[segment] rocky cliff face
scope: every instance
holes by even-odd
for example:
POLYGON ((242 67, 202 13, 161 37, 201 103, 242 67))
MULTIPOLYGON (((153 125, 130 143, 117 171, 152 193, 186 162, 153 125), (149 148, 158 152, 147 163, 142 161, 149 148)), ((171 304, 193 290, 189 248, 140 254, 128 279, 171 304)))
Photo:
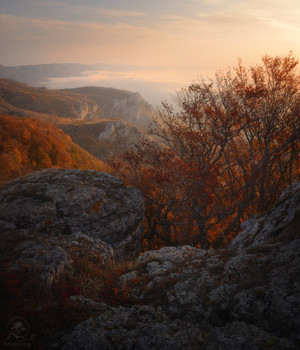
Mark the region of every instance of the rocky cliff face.
POLYGON ((88 120, 93 119, 101 113, 99 106, 95 103, 85 101, 81 101, 79 100, 74 106, 73 104, 73 109, 74 113, 78 120, 88 120))
POLYGON ((150 125, 153 121, 153 117, 156 113, 154 108, 148 103, 144 100, 140 94, 136 92, 131 94, 125 98, 119 99, 113 99, 113 107, 111 113, 145 130, 147 130, 150 125))
POLYGON ((115 141, 121 138, 126 138, 127 141, 131 136, 131 141, 132 141, 134 134, 134 130, 137 130, 135 129, 130 129, 127 125, 129 124, 124 121, 120 120, 119 121, 115 121, 106 123, 104 130, 100 133, 99 132, 99 137, 98 135, 99 140, 111 141, 115 141))
POLYGON ((142 139, 149 139, 153 142, 159 143, 153 137, 147 134, 133 125, 123 120, 104 120, 96 122, 72 124, 64 124, 59 126, 65 133, 71 136, 72 140, 93 155, 103 161, 122 155, 127 150, 133 147, 135 143, 142 139))
POLYGON ((157 112, 153 106, 143 99, 141 95, 137 92, 134 93, 129 91, 110 88, 96 87, 83 87, 81 88, 67 89, 66 91, 73 94, 76 93, 79 97, 81 96, 87 98, 91 101, 93 101, 98 104, 100 113, 97 119, 103 118, 116 119, 122 119, 146 131, 153 122, 153 118, 157 116, 157 112))
POLYGON ((276 237, 281 235, 291 223, 294 225, 299 224, 299 203, 300 181, 288 187, 283 191, 276 204, 265 214, 259 217, 253 217, 242 224, 242 233, 237 236, 231 244, 231 249, 236 249, 240 252, 244 251, 247 249, 258 247, 265 244, 276 237))
POLYGON ((35 88, 13 81, 0 79, 0 111, 7 113, 13 113, 17 115, 21 115, 35 117, 55 123, 57 123, 56 118, 62 119, 81 120, 88 120, 97 118, 101 118, 101 110, 98 104, 94 101, 90 100, 84 95, 79 96, 75 94, 63 92, 60 90, 54 90, 50 91, 46 89, 35 88))
POLYGON ((166 247, 159 250, 146 252, 138 258, 136 270, 120 277, 122 285, 131 287, 130 292, 137 305, 130 307, 113 308, 106 305, 98 317, 86 321, 80 324, 58 341, 55 346, 65 349, 85 348, 90 349, 214 349, 233 349, 237 350, 254 349, 298 349, 300 345, 300 299, 299 268, 300 264, 299 215, 299 183, 285 191, 276 205, 262 217, 251 220, 244 224, 244 230, 226 250, 201 250, 189 246, 181 247, 166 247), (137 286, 136 280, 141 281, 137 286))

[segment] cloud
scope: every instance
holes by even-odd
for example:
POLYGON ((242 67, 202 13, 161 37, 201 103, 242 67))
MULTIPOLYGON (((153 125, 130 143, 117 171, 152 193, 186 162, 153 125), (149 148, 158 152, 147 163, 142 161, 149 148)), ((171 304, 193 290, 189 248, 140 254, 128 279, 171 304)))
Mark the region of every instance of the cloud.
POLYGON ((158 84, 169 89, 184 86, 199 76, 213 76, 215 71, 235 64, 237 56, 255 63, 265 54, 285 54, 292 49, 299 56, 299 24, 300 12, 299 0, 286 0, 286 3, 278 0, 245 0, 241 2, 230 0, 223 1, 205 0, 205 6, 202 0, 189 0, 186 5, 189 9, 189 16, 186 11, 177 12, 171 8, 161 12, 156 11, 150 16, 147 12, 119 10, 66 3, 54 1, 28 0, 31 5, 44 5, 43 11, 39 11, 39 15, 47 13, 48 18, 34 17, 33 11, 30 17, 4 14, 0 15, 0 64, 12 65, 62 62, 125 64, 135 66, 138 69, 112 72, 102 71, 100 76, 93 78, 111 85, 116 84, 124 89, 127 82, 131 87, 150 85, 159 91, 158 84), (145 70, 148 65, 154 69, 145 70))
POLYGON ((78 45, 78 48, 92 45, 96 47, 102 44, 110 47, 119 45, 123 46, 127 44, 134 43, 139 38, 146 38, 154 34, 156 31, 146 28, 133 26, 127 23, 105 24, 94 22, 72 22, 50 19, 47 18, 43 19, 13 16, 1 14, 0 17, 0 25, 1 33, 0 42, 8 42, 12 41, 19 42, 26 40, 29 46, 34 40, 41 40, 41 45, 45 44, 50 46, 55 45, 58 47, 63 44, 67 47, 74 45, 78 45))
POLYGON ((113 70, 115 71, 102 70, 90 72, 86 72, 86 75, 79 77, 53 78, 50 79, 46 86, 52 89, 71 88, 83 86, 96 86, 111 87, 140 92, 145 99, 154 105, 160 105, 161 101, 165 99, 170 100, 171 97, 176 89, 186 86, 190 83, 190 81, 184 80, 182 76, 176 74, 177 72, 165 68, 157 69, 157 67, 149 67, 144 70, 131 70, 125 67, 122 71, 113 70))
POLYGON ((217 27, 228 26, 234 27, 239 26, 241 30, 245 26, 252 29, 255 35, 259 35, 259 30, 277 27, 277 28, 289 30, 300 30, 300 24, 299 20, 300 16, 300 4, 298 0, 288 0, 284 1, 278 0, 247 0, 242 2, 230 1, 226 2, 226 4, 221 0, 205 0, 202 4, 210 3, 211 4, 217 3, 219 4, 208 11, 207 9, 197 13, 197 16, 208 24, 212 24, 217 27))
POLYGON ((79 7, 79 10, 84 9, 85 9, 88 11, 92 11, 97 13, 101 15, 102 16, 115 17, 119 18, 124 17, 142 17, 146 15, 144 12, 130 11, 118 10, 110 9, 100 8, 82 7, 83 6, 79 7))
POLYGON ((36 0, 26 0, 36 7, 39 7, 53 9, 54 6, 57 10, 61 10, 65 12, 71 13, 80 14, 81 17, 88 14, 93 17, 98 16, 102 16, 114 18, 114 17, 118 18, 127 17, 138 17, 145 16, 145 13, 140 11, 129 11, 118 9, 105 8, 97 6, 91 6, 72 3, 68 3, 59 1, 50 1, 44 0, 46 1, 36 0))

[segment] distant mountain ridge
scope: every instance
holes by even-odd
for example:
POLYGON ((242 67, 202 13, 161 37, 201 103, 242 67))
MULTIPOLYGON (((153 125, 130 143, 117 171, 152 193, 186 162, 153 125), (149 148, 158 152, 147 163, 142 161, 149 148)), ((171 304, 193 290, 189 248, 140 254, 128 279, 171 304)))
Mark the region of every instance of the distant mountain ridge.
POLYGON ((85 87, 73 89, 55 90, 48 90, 44 88, 36 88, 10 80, 0 79, 0 112, 14 116, 32 117, 52 124, 61 129, 73 139, 81 147, 103 161, 121 154, 133 145, 138 139, 151 137, 146 132, 156 116, 156 110, 137 93, 133 93, 129 91, 110 88, 96 87, 85 87))
POLYGON ((94 70, 97 68, 93 65, 91 65, 72 63, 65 63, 61 64, 44 64, 34 65, 12 66, 8 66, 0 65, 0 78, 16 80, 16 81, 28 84, 32 86, 40 87, 45 86, 49 78, 68 77, 81 76, 85 75, 85 72, 89 70, 94 70))
POLYGON ((14 112, 25 115, 29 112, 41 113, 64 118, 70 118, 76 120, 122 119, 129 122, 146 131, 157 114, 153 106, 143 99, 140 94, 118 89, 99 87, 85 87, 72 89, 56 90, 48 90, 44 88, 36 88, 28 86, 24 84, 9 80, 0 79, 0 111, 7 113, 14 112))
MULTIPOLYGON (((133 92, 111 88, 97 87, 83 87, 70 89, 60 90, 72 93, 78 93, 96 102, 103 111, 106 118, 120 118, 128 121, 145 130, 152 121, 152 115, 156 114, 154 107, 144 100, 138 92, 133 92)), ((94 64, 62 63, 55 63, 53 64, 25 65, 21 66, 8 66, 0 65, 0 79, 8 79, 27 84, 33 87, 47 87, 53 78, 61 78, 80 77, 88 75, 88 72, 98 71, 106 65, 94 64)), ((86 111, 86 106, 82 109, 86 111)), ((91 117, 88 112, 88 117, 91 117)), ((103 117, 101 113, 99 114, 103 117)))

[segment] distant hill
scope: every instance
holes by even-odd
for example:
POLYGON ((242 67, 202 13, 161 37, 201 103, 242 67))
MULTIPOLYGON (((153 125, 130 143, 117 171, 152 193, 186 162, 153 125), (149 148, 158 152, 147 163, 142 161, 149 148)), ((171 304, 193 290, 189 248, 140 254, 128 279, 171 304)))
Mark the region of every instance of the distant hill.
POLYGON ((152 122, 156 112, 152 106, 143 99, 140 94, 118 89, 95 87, 88 87, 60 90, 49 90, 42 88, 34 88, 15 81, 0 79, 0 112, 9 115, 35 118, 53 124, 61 129, 83 148, 100 159, 105 161, 113 156, 117 156, 121 154, 142 137, 151 137, 144 131, 152 122))
POLYGON ((39 87, 44 86, 47 82, 49 78, 68 77, 84 76, 86 71, 96 69, 96 67, 92 65, 79 64, 73 63, 66 63, 64 64, 45 64, 35 65, 13 66, 8 66, 0 65, 0 78, 16 80, 16 81, 39 87))
MULTIPOLYGON (((118 89, 98 87, 86 87, 73 89, 55 90, 48 90, 44 88, 35 88, 10 80, 0 79, 0 111, 6 113, 12 112, 24 115, 32 112, 45 114, 62 118, 70 118, 78 120, 121 119, 127 121, 144 130, 147 130, 157 113, 153 106, 152 106, 142 98, 140 94, 118 89)), ((53 118, 52 122, 56 122, 53 118)))
POLYGON ((143 99, 141 95, 137 92, 134 93, 129 91, 111 88, 97 87, 82 87, 80 88, 66 89, 61 91, 65 91, 73 93, 77 93, 97 103, 101 110, 105 118, 113 119, 120 118, 125 120, 146 131, 153 121, 153 118, 157 116, 157 112, 153 106, 143 99))
POLYGON ((61 168, 95 169, 101 171, 110 171, 109 167, 101 161, 88 153, 72 141, 70 137, 65 134, 54 126, 40 121, 33 118, 22 117, 0 114, 0 183, 1 183, 39 169, 56 167, 61 168))
POLYGON ((69 92, 57 90, 49 90, 41 88, 36 88, 28 86, 24 84, 9 80, 0 79, 0 112, 17 114, 27 116, 33 116, 42 119, 47 119, 47 121, 55 123, 60 123, 62 118, 69 118, 77 120, 86 119, 95 119, 105 117, 98 105, 83 95, 74 94, 69 92), (46 117, 42 115, 42 114, 48 115, 46 117))

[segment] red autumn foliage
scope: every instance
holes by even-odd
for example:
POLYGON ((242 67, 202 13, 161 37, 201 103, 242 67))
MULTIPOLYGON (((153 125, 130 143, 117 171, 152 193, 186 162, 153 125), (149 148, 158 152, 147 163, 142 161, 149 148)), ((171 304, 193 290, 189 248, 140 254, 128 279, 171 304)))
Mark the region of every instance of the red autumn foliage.
POLYGON ((134 150, 126 153, 122 161, 113 163, 114 168, 129 182, 140 187, 146 199, 147 207, 144 241, 144 249, 154 249, 164 245, 190 244, 204 248, 224 244, 239 232, 240 223, 251 216, 262 213, 271 206, 285 187, 299 178, 299 155, 300 77, 296 69, 298 62, 291 53, 285 57, 262 57, 262 64, 246 68, 240 63, 234 68, 217 74, 214 80, 194 83, 177 94, 178 111, 164 101, 160 110, 160 116, 151 132, 166 146, 160 147, 149 141, 142 140, 134 150))
POLYGON ((69 136, 65 135, 62 131, 51 125, 32 118, 27 118, 5 115, 0 116, 0 162, 1 166, 0 173, 0 183, 25 174, 32 171, 53 167, 68 168, 94 169, 107 172, 108 168, 104 163, 92 156, 77 145, 73 143, 69 136))

